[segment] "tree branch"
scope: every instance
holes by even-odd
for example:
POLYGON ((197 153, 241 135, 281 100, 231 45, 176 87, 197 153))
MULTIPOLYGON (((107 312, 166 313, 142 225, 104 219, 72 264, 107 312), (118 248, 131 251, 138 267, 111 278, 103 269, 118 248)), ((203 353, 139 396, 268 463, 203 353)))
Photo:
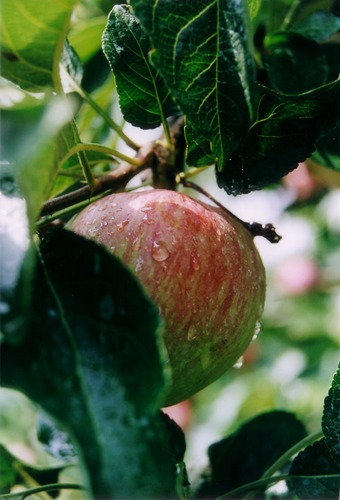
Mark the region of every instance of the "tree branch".
POLYGON ((115 170, 105 175, 96 178, 96 185, 94 190, 88 184, 74 191, 46 201, 43 205, 39 216, 51 215, 57 211, 62 210, 72 205, 91 198, 93 196, 104 192, 110 190, 118 191, 124 189, 126 185, 132 178, 145 169, 152 168, 155 160, 155 156, 152 145, 146 145, 140 149, 136 157, 141 161, 136 165, 132 165, 128 163, 124 163, 115 170))

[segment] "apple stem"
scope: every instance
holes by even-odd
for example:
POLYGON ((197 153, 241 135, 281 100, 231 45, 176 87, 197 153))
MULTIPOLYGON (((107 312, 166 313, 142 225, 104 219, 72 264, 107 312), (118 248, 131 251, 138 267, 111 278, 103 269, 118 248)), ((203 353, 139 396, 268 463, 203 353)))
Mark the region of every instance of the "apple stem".
POLYGON ((261 236, 268 240, 271 243, 278 243, 282 237, 276 233, 275 227, 270 223, 264 225, 260 223, 254 222, 246 222, 239 218, 211 195, 205 189, 198 185, 192 182, 187 180, 184 176, 180 175, 179 177, 179 181, 183 186, 194 190, 202 194, 216 205, 235 219, 240 223, 248 230, 250 231, 253 237, 257 236, 261 236))

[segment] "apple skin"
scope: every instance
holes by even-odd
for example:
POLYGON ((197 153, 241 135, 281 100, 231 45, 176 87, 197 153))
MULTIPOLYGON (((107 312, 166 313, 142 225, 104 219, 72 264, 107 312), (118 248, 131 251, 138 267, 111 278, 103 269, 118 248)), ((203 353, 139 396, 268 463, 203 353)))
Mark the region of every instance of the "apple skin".
POLYGON ((163 406, 173 405, 188 398, 214 381, 233 366, 251 342, 263 309, 266 285, 264 268, 250 232, 233 217, 221 209, 210 206, 175 191, 159 189, 145 191, 113 194, 91 204, 71 220, 68 225, 69 229, 104 246, 123 261, 135 274, 158 307, 164 320, 164 340, 172 372, 172 385, 163 406))

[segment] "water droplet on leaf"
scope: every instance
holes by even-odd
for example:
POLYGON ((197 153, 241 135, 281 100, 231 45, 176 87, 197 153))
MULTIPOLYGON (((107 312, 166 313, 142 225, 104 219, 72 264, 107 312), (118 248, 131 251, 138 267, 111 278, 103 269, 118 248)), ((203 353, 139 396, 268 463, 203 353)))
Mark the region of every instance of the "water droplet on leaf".
POLYGON ((262 331, 263 330, 263 326, 261 322, 257 321, 255 325, 254 333, 252 339, 252 341, 255 341, 262 331))
POLYGON ((233 366, 233 368, 238 369, 242 368, 244 362, 244 358, 242 355, 236 362, 233 366))

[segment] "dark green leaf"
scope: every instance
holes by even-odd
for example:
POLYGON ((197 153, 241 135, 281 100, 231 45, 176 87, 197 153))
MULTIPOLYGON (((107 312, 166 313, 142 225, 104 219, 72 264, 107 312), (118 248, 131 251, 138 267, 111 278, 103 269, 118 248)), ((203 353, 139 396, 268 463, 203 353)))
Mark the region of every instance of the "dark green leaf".
POLYGON ((79 445, 90 476, 90 482, 96 498, 159 497, 171 491, 173 478, 170 457, 164 445, 157 410, 162 400, 165 380, 160 354, 159 315, 157 308, 150 303, 129 271, 101 247, 66 230, 58 230, 48 235, 41 248, 34 290, 31 327, 24 343, 18 347, 3 344, 1 381, 4 385, 18 388, 60 421, 79 445))
POLYGON ((134 125, 143 128, 154 128, 162 122, 162 116, 166 117, 179 113, 164 82, 150 64, 148 59, 148 55, 151 48, 149 38, 143 31, 138 21, 127 6, 116 5, 111 12, 103 36, 103 49, 115 76, 121 109, 125 119, 134 125))
POLYGON ((73 0, 61 0, 57 2, 45 2, 43 9, 40 3, 35 0, 1 0, 1 63, 2 75, 27 90, 40 90, 46 87, 59 87, 60 83, 59 76, 59 62, 61 58, 63 43, 73 7, 77 1, 73 0))
POLYGON ((299 475, 306 476, 311 476, 310 478, 296 479, 298 478, 291 479, 288 484, 290 484, 299 498, 308 500, 313 499, 338 499, 340 484, 340 467, 332 460, 324 440, 319 440, 298 454, 294 460, 290 470, 289 474, 293 476, 299 475), (338 478, 319 478, 316 476, 325 475, 330 475, 339 474, 338 478))
POLYGON ((336 170, 340 171, 340 123, 336 128, 327 135, 321 138, 317 143, 317 147, 316 151, 312 154, 312 160, 320 164, 330 168, 336 170))
MULTIPOLYGON (((220 168, 226 164, 227 160, 239 144, 243 131, 247 129, 252 120, 253 110, 253 93, 255 82, 250 25, 247 2, 243 0, 223 0, 192 2, 158 0, 157 2, 148 0, 131 0, 134 11, 151 38, 154 49, 152 60, 161 73, 186 118, 186 122, 192 131, 197 135, 199 144, 204 140, 210 145, 210 149, 220 168)), ((196 164, 202 164, 196 150, 192 158, 196 160, 196 164)))
POLYGON ((302 93, 327 83, 328 73, 326 58, 321 47, 317 43, 302 36, 294 33, 281 32, 265 37, 265 46, 262 58, 270 82, 273 87, 282 92, 289 94, 293 94, 302 93))
POLYGON ((335 463, 336 463, 340 469, 340 363, 339 363, 337 372, 334 376, 331 387, 324 403, 324 409, 322 421, 322 427, 325 438, 325 442, 328 448, 330 454, 335 463))
POLYGON ((276 182, 312 154, 315 149, 315 144, 322 136, 331 132, 339 120, 340 116, 340 79, 313 90, 299 95, 283 95, 266 89, 260 101, 256 120, 249 129, 243 143, 235 155, 230 158, 228 163, 222 171, 217 170, 217 179, 219 186, 232 194, 246 193, 276 182))
POLYGON ((295 23, 291 26, 291 30, 296 33, 298 33, 307 38, 320 42, 325 40, 340 30, 340 18, 336 16, 330 12, 320 11, 316 11, 306 18, 301 21, 295 23))
POLYGON ((261 0, 260 18, 262 23, 266 28, 266 32, 274 32, 281 29, 292 29, 297 23, 301 23, 315 13, 322 12, 331 12, 334 4, 334 0, 275 0, 275 3, 271 0, 261 0))
POLYGON ((306 432, 303 425, 292 414, 282 411, 273 411, 256 417, 243 425, 240 429, 230 436, 214 444, 208 449, 211 471, 211 476, 203 485, 200 493, 210 498, 224 494, 231 490, 260 478, 263 473, 287 450, 306 436, 306 432))
POLYGON ((0 445, 0 494, 8 493, 12 487, 16 484, 17 472, 14 467, 14 464, 16 460, 6 449, 4 446, 0 445))
POLYGON ((173 458, 173 463, 177 464, 183 461, 186 448, 186 443, 184 434, 182 430, 178 424, 165 413, 161 411, 161 419, 166 429, 166 433, 168 438, 168 446, 171 454, 173 458))

